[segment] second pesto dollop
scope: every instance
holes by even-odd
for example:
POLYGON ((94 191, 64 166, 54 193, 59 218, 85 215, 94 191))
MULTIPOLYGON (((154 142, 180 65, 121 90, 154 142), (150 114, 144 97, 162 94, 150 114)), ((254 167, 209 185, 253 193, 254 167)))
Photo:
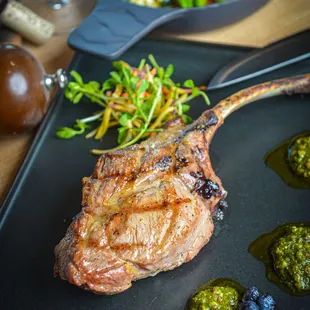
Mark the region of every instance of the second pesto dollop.
POLYGON ((293 226, 287 229, 287 233, 275 244, 271 250, 274 262, 274 267, 280 278, 292 291, 303 291, 310 290, 310 227, 299 227, 293 226))
POLYGON ((310 132, 304 132, 293 137, 289 139, 278 145, 266 154, 264 159, 267 166, 275 171, 284 181, 288 186, 295 188, 310 188, 310 132))
POLYGON ((309 221, 304 223, 289 223, 279 226, 271 232, 264 234, 251 243, 249 247, 249 252, 256 258, 264 263, 266 267, 266 275, 268 279, 274 283, 284 291, 290 294, 301 296, 310 294, 310 225, 309 221))
POLYGON ((236 310, 238 307, 240 297, 237 291, 233 288, 229 287, 224 287, 217 286, 211 287, 200 291, 195 295, 193 297, 191 303, 190 310, 236 310))
POLYGON ((296 174, 304 178, 309 179, 310 177, 310 137, 308 134, 307 136, 303 136, 296 139, 296 140, 292 145, 289 151, 289 162, 290 166, 296 174))

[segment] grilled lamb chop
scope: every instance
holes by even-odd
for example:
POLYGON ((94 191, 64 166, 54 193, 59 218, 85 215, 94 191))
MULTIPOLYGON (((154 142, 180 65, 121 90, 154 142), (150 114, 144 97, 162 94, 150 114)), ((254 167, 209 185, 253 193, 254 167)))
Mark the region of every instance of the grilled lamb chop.
POLYGON ((160 272, 173 269, 193 259, 204 245, 208 243, 213 231, 213 217, 221 218, 226 205, 225 201, 226 193, 220 180, 213 171, 209 155, 209 148, 213 135, 228 115, 242 106, 259 99, 277 95, 310 92, 310 74, 265 83, 243 90, 222 101, 212 109, 205 111, 199 119, 189 126, 185 126, 179 118, 166 125, 165 131, 141 143, 122 150, 106 153, 100 157, 91 177, 83 179, 83 187, 82 210, 71 224, 65 236, 55 248, 56 261, 54 274, 82 288, 101 294, 117 294, 131 287, 133 281, 155 275, 160 272))

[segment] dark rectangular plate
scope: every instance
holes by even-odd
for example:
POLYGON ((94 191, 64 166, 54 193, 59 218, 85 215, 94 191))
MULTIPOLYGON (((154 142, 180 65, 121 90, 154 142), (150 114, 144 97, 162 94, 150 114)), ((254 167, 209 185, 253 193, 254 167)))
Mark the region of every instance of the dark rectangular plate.
MULTIPOLYGON (((87 115, 97 108, 91 104, 72 105, 60 94, 43 123, 2 209, 0 227, 0 309, 37 309, 66 310, 89 309, 130 310, 145 309, 178 310, 184 308, 187 298, 199 285, 213 278, 228 277, 240 282, 245 286, 254 285, 273 294, 281 310, 301 310, 310 308, 310 297, 293 297, 285 293, 266 279, 264 266, 247 252, 248 245, 257 237, 283 223, 309 220, 310 190, 299 190, 288 188, 277 175, 265 166, 263 160, 265 153, 278 143, 297 133, 310 129, 309 121, 310 107, 309 97, 279 97, 257 102, 233 114, 218 131, 211 146, 213 164, 228 193, 229 208, 223 221, 216 224, 216 231, 208 245, 204 247, 196 258, 177 269, 134 283, 132 288, 121 294, 113 296, 98 296, 75 287, 64 281, 53 277, 54 247, 64 235, 72 217, 80 211, 81 193, 81 178, 90 175, 97 159, 89 154, 89 149, 96 147, 109 148, 115 145, 116 131, 111 129, 102 142, 87 141, 82 136, 66 142, 56 138, 55 132, 58 127, 72 124, 75 119, 87 115)), ((175 65, 175 78, 179 82, 192 77, 197 84, 206 84, 219 69, 248 50, 234 47, 188 43, 184 42, 146 41, 139 43, 124 55, 123 59, 134 65, 143 57, 153 52, 160 64, 166 65, 171 62, 175 65)), ((310 70, 310 61, 308 60, 243 83, 208 93, 213 104, 240 89, 262 81, 304 73, 310 70)), ((81 73, 85 80, 105 80, 111 69, 111 62, 77 53, 70 67, 81 73)), ((199 98, 192 103, 191 117, 196 118, 207 108, 199 98)))

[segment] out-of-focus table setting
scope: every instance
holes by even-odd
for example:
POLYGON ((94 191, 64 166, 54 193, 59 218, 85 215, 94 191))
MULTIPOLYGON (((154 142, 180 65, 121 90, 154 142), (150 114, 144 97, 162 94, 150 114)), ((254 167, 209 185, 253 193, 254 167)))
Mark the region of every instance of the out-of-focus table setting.
MULTIPOLYGON (((297 0, 293 1, 271 0, 267 4, 252 15, 237 23, 214 30, 192 34, 180 34, 172 36, 181 39, 213 43, 246 46, 260 48, 293 34, 309 28, 310 26, 310 4, 309 0, 297 0)), ((72 58, 74 51, 68 47, 67 42, 68 35, 64 34, 52 37, 43 46, 36 46, 25 40, 18 34, 0 27, 1 41, 9 41, 25 47, 34 53, 48 73, 54 73, 56 69, 61 68, 66 69, 72 58)), ((29 133, 11 138, 7 138, 0 141, 0 201, 2 201, 18 170, 24 158, 33 137, 33 133, 29 133)))

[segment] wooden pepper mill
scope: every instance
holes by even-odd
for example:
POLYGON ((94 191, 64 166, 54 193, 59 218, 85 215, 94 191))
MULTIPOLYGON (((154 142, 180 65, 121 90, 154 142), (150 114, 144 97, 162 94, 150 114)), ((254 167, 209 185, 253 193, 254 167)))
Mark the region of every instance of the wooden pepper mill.
POLYGON ((67 83, 67 78, 66 74, 62 69, 58 69, 56 73, 52 75, 46 74, 42 66, 34 56, 24 48, 9 44, 1 44, 0 49, 0 136, 12 134, 22 133, 33 128, 41 122, 47 110, 50 97, 50 89, 56 85, 63 88, 67 83))

